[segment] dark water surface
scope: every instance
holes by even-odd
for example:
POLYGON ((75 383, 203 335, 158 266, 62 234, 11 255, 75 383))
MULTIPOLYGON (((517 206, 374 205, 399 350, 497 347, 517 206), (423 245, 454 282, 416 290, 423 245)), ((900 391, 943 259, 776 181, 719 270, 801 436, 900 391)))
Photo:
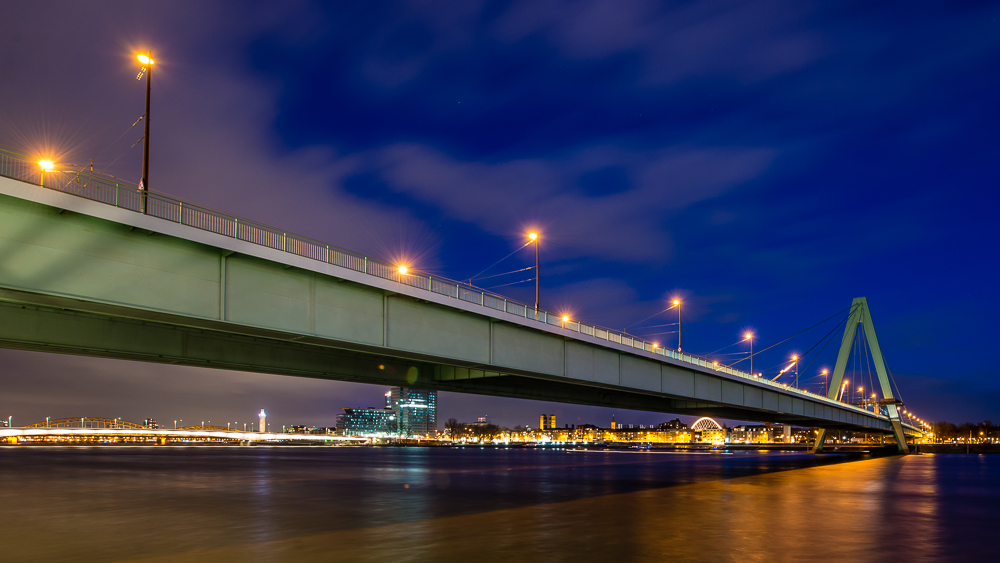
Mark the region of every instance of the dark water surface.
POLYGON ((872 458, 776 453, 695 454, 422 448, 174 448, 53 448, 14 446, 0 448, 0 562, 43 561, 573 561, 904 561, 999 561, 1000 548, 1000 456, 943 454, 872 458))

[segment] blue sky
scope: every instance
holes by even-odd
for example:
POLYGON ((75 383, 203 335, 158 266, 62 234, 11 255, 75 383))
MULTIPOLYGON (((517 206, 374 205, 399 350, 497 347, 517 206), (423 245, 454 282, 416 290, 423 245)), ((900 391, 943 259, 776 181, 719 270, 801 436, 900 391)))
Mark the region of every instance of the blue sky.
MULTIPOLYGON (((155 52, 150 184, 157 189, 356 250, 455 278, 467 278, 519 246, 527 229, 542 231, 542 306, 602 325, 622 328, 656 312, 674 295, 685 299, 684 349, 694 353, 716 351, 752 328, 765 347, 847 307, 854 296, 868 296, 886 357, 909 406, 927 418, 997 420, 1000 391, 992 361, 998 230, 995 222, 1000 84, 1000 7, 990 3, 696 2, 458 2, 280 3, 36 3, 14 6, 1 24, 0 143, 94 165, 120 177, 138 179, 141 131, 128 127, 142 113, 143 99, 131 53, 141 47, 155 52)), ((12 390, 0 407, 26 418, 76 414, 75 397, 95 416, 125 410, 171 420, 187 409, 233 420, 263 404, 275 404, 290 423, 331 423, 338 407, 378 404, 382 388, 4 351, 3 384, 12 390), (70 385, 65 371, 81 373, 70 385)), ((442 398, 442 416, 469 419, 484 413, 505 424, 527 423, 552 410, 568 422, 605 422, 606 410, 462 396, 442 398)), ((825 331, 778 347, 754 363, 770 368, 811 346, 825 331)), ((517 299, 532 300, 530 283, 501 289, 517 299)), ((665 415, 630 413, 635 422, 659 422, 665 415)), ((512 257, 510 270, 530 265, 529 254, 512 257)), ((833 362, 830 347, 811 369, 833 362)))

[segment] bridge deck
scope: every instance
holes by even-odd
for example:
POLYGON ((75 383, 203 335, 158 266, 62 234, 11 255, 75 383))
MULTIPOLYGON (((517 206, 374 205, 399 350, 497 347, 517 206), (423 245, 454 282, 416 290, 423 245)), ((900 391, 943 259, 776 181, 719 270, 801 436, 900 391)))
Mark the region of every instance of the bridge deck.
POLYGON ((472 300, 459 284, 407 276, 340 265, 326 253, 311 257, 282 245, 245 241, 237 228, 226 234, 185 224, 183 212, 172 220, 139 213, 97 198, 84 197, 0 177, 0 345, 6 347, 387 384, 402 384, 446 390, 677 413, 889 432, 889 420, 868 411, 711 364, 706 360, 657 347, 579 322, 554 324, 545 312, 536 319, 533 310, 491 306, 484 295, 472 300))

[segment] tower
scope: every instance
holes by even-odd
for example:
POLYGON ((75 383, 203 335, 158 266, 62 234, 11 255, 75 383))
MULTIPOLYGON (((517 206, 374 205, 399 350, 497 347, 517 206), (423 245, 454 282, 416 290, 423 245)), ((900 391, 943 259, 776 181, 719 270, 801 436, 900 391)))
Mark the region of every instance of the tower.
POLYGON ((266 432, 266 414, 264 409, 262 408, 259 414, 259 432, 263 433, 266 432))

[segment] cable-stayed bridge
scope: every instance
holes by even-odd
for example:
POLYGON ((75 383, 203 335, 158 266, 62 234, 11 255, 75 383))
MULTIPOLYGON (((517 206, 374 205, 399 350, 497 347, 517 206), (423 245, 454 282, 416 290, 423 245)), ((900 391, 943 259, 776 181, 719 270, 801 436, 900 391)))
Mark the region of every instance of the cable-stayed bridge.
POLYGON ((893 435, 905 452, 905 436, 920 435, 920 427, 902 423, 864 298, 852 304, 843 343, 854 342, 857 325, 862 323, 877 365, 884 401, 870 409, 836 400, 851 346, 844 344, 827 395, 818 395, 611 330, 543 311, 467 284, 404 269, 394 265, 104 177, 73 170, 42 170, 28 155, 0 151, 0 347, 341 380, 661 412, 769 422, 893 435))

